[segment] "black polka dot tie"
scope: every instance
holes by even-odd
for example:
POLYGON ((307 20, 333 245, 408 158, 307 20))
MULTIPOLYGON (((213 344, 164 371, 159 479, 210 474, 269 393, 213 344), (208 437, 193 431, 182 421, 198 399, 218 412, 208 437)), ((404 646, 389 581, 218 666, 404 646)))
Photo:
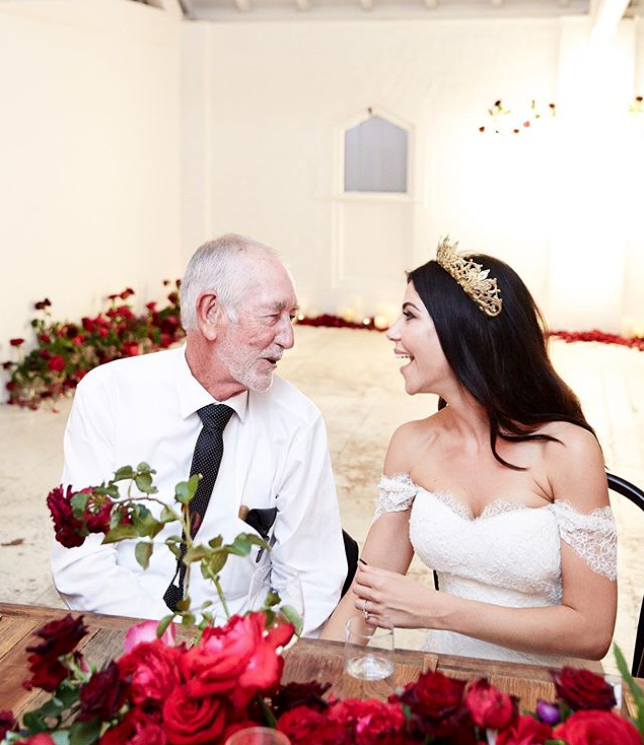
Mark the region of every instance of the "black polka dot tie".
MULTIPOLYGON (((196 493, 189 505, 191 536, 194 537, 202 523, 211 497, 223 456, 223 431, 235 410, 224 404, 210 404, 197 411, 203 426, 196 443, 190 472, 191 476, 198 473, 202 474, 196 493)), ((182 560, 186 550, 186 543, 181 543, 181 554, 177 561, 177 569, 173 578, 164 595, 165 604, 174 612, 177 608, 177 604, 183 597, 186 567, 182 560)))

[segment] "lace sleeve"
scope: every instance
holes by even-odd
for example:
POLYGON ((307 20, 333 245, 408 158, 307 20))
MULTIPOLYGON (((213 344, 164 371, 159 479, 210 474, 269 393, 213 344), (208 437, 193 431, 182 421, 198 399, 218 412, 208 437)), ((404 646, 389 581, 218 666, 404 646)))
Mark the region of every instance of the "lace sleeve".
POLYGON ((392 477, 382 476, 379 486, 379 496, 374 517, 374 522, 383 514, 389 512, 397 512, 407 510, 412 503, 416 495, 418 488, 411 479, 409 475, 402 473, 392 477))
POLYGON ((556 501, 553 506, 557 520, 561 539, 571 546, 579 556, 583 558, 593 571, 614 581, 617 574, 617 534, 612 511, 610 507, 598 508, 587 514, 578 512, 570 503, 563 501, 556 501))

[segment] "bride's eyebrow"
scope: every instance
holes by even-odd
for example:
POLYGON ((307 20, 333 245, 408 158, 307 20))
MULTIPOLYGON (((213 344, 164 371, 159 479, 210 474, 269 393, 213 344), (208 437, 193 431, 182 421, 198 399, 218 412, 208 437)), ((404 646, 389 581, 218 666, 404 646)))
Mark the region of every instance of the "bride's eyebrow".
POLYGON ((419 308, 416 306, 411 302, 404 302, 402 306, 402 310, 404 310, 410 307, 419 312, 419 308))

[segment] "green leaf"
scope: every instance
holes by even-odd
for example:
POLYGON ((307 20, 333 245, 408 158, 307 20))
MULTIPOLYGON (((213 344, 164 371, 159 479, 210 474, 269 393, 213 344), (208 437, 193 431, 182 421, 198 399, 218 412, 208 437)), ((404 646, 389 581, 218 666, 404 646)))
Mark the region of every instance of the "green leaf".
POLYGON ((60 730, 56 732, 51 732, 50 735, 55 744, 56 745, 69 745, 70 741, 70 735, 68 730, 60 730))
POLYGON ((117 486, 113 484, 106 486, 103 483, 102 485, 93 489, 95 494, 105 496, 109 496, 114 499, 118 499, 120 496, 120 494, 117 486))
POLYGON ((153 542, 145 542, 143 541, 136 544, 135 551, 135 557, 138 563, 144 570, 148 570, 150 558, 153 552, 153 542))
POLYGON ((101 723, 99 719, 95 717, 89 720, 81 722, 75 721, 70 728, 69 737, 69 741, 70 745, 92 745, 98 742, 101 730, 101 723))
POLYGON ((281 599, 278 593, 272 590, 269 590, 266 596, 264 603, 264 607, 267 608, 273 607, 279 603, 281 599))
POLYGON ((138 532, 134 525, 119 525, 108 532, 101 543, 106 544, 122 541, 120 540, 138 538, 138 532))
POLYGON ((220 534, 209 541, 208 544, 211 548, 219 548, 223 543, 223 538, 220 534))
POLYGON ((183 560, 186 565, 193 562, 197 561, 201 561, 203 558, 207 557, 210 553, 207 548, 200 544, 194 546, 187 550, 183 560))
POLYGON ((644 742, 644 695, 638 684, 634 680, 629 670, 628 665, 618 645, 614 643, 613 649, 618 669, 629 689, 634 701, 637 713, 635 724, 644 742))
POLYGON ((166 524, 171 522, 180 520, 179 516, 173 509, 168 506, 164 506, 161 512, 159 519, 161 523, 166 524))
POLYGON ((163 528, 163 523, 157 521, 149 510, 143 506, 139 506, 135 511, 133 515, 133 523, 137 530, 138 535, 142 537, 155 537, 163 528))
POLYGON ((303 619, 299 612, 291 605, 285 605, 280 608, 280 612, 294 627, 295 633, 298 637, 301 636, 303 625, 303 619))
POLYGON ((182 625, 188 627, 192 627, 195 623, 196 619, 194 614, 189 612, 184 612, 182 615, 182 625))
POLYGON ((170 615, 163 617, 159 622, 157 626, 156 633, 157 637, 161 637, 167 629, 170 624, 173 620, 176 614, 170 614, 170 615))
POLYGON ((141 492, 145 494, 152 494, 157 492, 157 488, 153 485, 152 476, 148 472, 144 473, 140 473, 136 475, 134 480, 137 488, 141 492))
POLYGON ((74 516, 78 519, 82 517, 85 511, 90 494, 86 493, 76 493, 71 499, 71 504, 74 516))
POLYGON ((134 478, 136 473, 131 466, 124 466, 115 471, 113 481, 117 481, 130 479, 134 478))
POLYGON ((23 723, 25 727, 29 729, 32 733, 43 732, 49 730, 43 719, 35 710, 31 712, 27 712, 23 717, 23 723))
MULTIPOLYGON (((227 555, 224 553, 215 553, 206 561, 202 562, 202 575, 203 573, 203 568, 207 567, 209 571, 212 575, 217 575, 224 567, 227 561, 227 555)), ((209 574, 203 577, 207 578, 211 575, 209 574)))
POLYGON ((229 554, 244 556, 248 556, 253 545, 260 546, 266 549, 269 549, 268 544, 261 538, 253 534, 243 533, 236 536, 232 544, 228 544, 224 547, 229 554))
POLYGON ((179 559, 181 556, 181 549, 179 544, 175 542, 171 542, 168 538, 165 543, 165 544, 175 557, 175 558, 179 559))
POLYGON ((175 487, 175 500, 185 505, 189 504, 196 491, 196 487, 192 490, 190 483, 194 477, 191 477, 190 481, 186 482, 187 481, 179 482, 175 487))
POLYGON ((177 602, 176 606, 178 610, 183 612, 188 611, 189 611, 191 602, 189 597, 186 597, 181 600, 177 602))
POLYGON ((139 473, 143 473, 156 474, 156 470, 152 468, 149 464, 145 462, 138 463, 137 470, 139 473))

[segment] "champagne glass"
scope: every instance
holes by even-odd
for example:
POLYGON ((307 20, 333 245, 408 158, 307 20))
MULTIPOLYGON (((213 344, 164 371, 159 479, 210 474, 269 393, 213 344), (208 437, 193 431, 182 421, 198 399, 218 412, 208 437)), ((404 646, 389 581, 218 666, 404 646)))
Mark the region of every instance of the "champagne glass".
POLYGON ((255 610, 275 613, 293 624, 297 637, 302 634, 305 608, 302 587, 299 574, 295 569, 287 565, 273 565, 268 562, 257 568, 251 579, 246 605, 247 610, 255 610))
POLYGON ((383 617, 364 615, 350 617, 345 625, 344 670, 351 676, 358 679, 372 681, 385 679, 393 673, 394 669, 393 655, 394 645, 394 626, 390 619, 383 617), (377 620, 378 626, 374 626, 377 620))

